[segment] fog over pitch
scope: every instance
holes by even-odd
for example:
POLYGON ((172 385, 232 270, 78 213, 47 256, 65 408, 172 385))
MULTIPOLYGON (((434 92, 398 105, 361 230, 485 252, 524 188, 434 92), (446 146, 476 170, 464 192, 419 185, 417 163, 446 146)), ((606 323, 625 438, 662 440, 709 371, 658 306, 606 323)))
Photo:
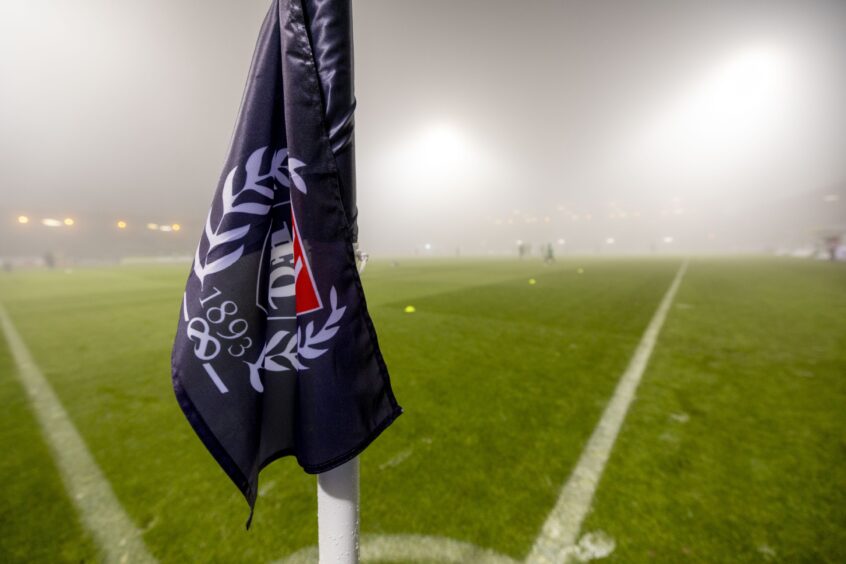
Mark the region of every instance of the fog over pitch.
MULTIPOLYGON (((838 1, 780 2, 550 2, 365 0, 355 2, 358 177, 361 241, 375 253, 504 253, 520 241, 559 244, 562 251, 739 250, 803 244, 818 231, 846 225, 846 6, 838 1)), ((75 2, 10 0, 0 4, 0 254, 46 251, 40 231, 21 232, 16 216, 76 218, 75 228, 92 236, 71 252, 97 252, 99 241, 122 218, 133 228, 151 222, 183 225, 170 250, 191 253, 221 170, 266 1, 193 3, 156 1, 130 4, 85 0, 75 2)), ((148 242, 140 241, 130 252, 142 252, 148 242)))

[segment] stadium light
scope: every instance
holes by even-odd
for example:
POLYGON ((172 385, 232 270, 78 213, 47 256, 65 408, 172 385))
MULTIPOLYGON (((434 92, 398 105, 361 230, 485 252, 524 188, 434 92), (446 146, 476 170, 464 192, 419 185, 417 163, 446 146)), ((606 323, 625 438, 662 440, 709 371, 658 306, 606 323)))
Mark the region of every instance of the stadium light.
POLYGON ((432 246, 430 243, 426 243, 424 246, 425 250, 431 250, 432 246))
POLYGON ((118 229, 125 229, 127 228, 127 224, 125 221, 121 220, 119 221, 118 221, 116 225, 117 225, 118 229))
POLYGON ((49 227, 60 227, 64 224, 62 222, 56 219, 50 218, 46 218, 41 221, 42 225, 49 227))
POLYGON ((565 245, 566 242, 565 239, 561 238, 559 238, 557 242, 560 245, 565 245))
POLYGON ((671 236, 665 236, 664 238, 663 236, 663 241, 668 244, 673 242, 674 240, 675 239, 671 236))
POLYGON ((63 221, 64 225, 69 227, 74 225, 75 223, 75 221, 71 218, 65 218, 63 221))
POLYGON ((607 237, 605 243, 606 241, 606 244, 612 245, 615 243, 615 239, 612 237, 607 237))
MULTIPOLYGON (((181 230, 181 225, 177 223, 171 224, 159 224, 150 222, 146 224, 147 229, 152 231, 169 232, 175 232, 181 230)), ((120 221, 117 226, 122 229, 126 226, 126 222, 120 221), (121 228, 121 222, 124 225, 121 228)))
POLYGON ((17 220, 19 224, 28 224, 29 222, 30 221, 28 216, 22 215, 20 216, 18 216, 17 220))

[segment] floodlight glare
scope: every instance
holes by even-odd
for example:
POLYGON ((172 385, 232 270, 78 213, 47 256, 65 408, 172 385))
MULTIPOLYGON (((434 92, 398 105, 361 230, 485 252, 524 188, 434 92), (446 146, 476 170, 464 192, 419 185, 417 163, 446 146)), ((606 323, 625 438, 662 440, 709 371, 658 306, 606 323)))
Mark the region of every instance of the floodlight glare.
POLYGON ((180 231, 182 225, 174 223, 171 227, 173 231, 180 231))
POLYGON ((75 222, 72 218, 65 218, 63 222, 65 226, 73 226, 75 222))
POLYGON ((50 218, 46 218, 41 221, 42 225, 49 227, 60 227, 62 226, 62 222, 56 219, 50 218))
POLYGON ((18 216, 17 220, 19 224, 28 224, 29 222, 30 221, 28 216, 22 215, 20 216, 18 216))
POLYGON ((607 244, 611 245, 615 243, 615 239, 613 237, 610 237, 606 238, 606 244, 607 244))
POLYGON ((150 230, 157 230, 159 229, 159 225, 155 223, 148 223, 146 227, 150 230))
POLYGON ((126 229, 127 225, 127 224, 125 221, 121 220, 117 222, 117 227, 120 229, 126 229))

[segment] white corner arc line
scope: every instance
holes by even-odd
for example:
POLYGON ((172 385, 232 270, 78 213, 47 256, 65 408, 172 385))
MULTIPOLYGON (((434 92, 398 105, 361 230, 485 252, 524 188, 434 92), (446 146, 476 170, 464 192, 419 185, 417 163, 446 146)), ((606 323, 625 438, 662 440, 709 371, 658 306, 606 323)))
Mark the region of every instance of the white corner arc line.
POLYGON ((583 521, 589 510, 597 487, 621 427, 655 346, 657 339, 688 265, 688 260, 684 260, 652 318, 615 390, 576 465, 562 489, 556 504, 550 513, 526 560, 527 564, 561 563, 567 561, 571 546, 575 544, 583 521))
POLYGON ((0 324, 16 365, 19 380, 25 389, 36 417, 52 452, 68 494, 74 503, 83 522, 94 538, 100 550, 103 561, 109 563, 156 563, 143 541, 142 534, 122 508, 112 489, 49 383, 41 372, 5 310, 0 305, 0 324))
MULTIPOLYGON (((475 564, 518 564, 515 560, 507 556, 499 554, 491 550, 482 548, 469 543, 443 537, 412 534, 394 534, 380 535, 362 535, 360 550, 361 560, 367 562, 393 562, 397 561, 427 563, 435 562, 455 564, 459 564, 471 562, 475 564)), ((272 564, 311 564, 318 561, 318 546, 311 546, 300 550, 272 564)))

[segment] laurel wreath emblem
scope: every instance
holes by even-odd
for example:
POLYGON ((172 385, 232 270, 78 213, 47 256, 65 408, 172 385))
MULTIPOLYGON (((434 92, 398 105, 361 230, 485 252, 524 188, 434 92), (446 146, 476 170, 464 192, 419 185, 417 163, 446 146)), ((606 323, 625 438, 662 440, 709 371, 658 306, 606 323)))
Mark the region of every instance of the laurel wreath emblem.
POLYGON ((315 332, 315 326, 312 320, 305 328, 300 327, 295 333, 283 330, 276 331, 266 342, 255 362, 245 362, 250 370, 250 381, 253 388, 259 392, 263 392, 263 385, 260 378, 260 368, 272 372, 285 372, 291 370, 306 371, 309 367, 301 362, 300 357, 309 360, 315 359, 327 352, 328 348, 316 348, 330 340, 339 331, 339 323, 347 306, 338 307, 337 290, 332 286, 330 293, 330 314, 321 328, 315 332), (280 345, 283 346, 274 352, 280 345))
POLYGON ((216 226, 212 226, 212 210, 208 214, 204 230, 204 236, 208 243, 205 255, 201 256, 202 239, 196 250, 193 268, 194 273, 203 285, 207 276, 220 272, 231 266, 242 257, 245 246, 241 245, 216 259, 210 261, 210 257, 225 245, 244 239, 251 229, 250 222, 237 227, 231 227, 237 214, 264 216, 268 214, 274 202, 274 196, 277 185, 289 188, 293 186, 305 195, 308 188, 298 171, 305 164, 301 161, 289 156, 287 148, 274 151, 268 172, 261 172, 261 165, 268 147, 262 147, 251 154, 244 166, 246 176, 243 186, 236 193, 234 189, 234 181, 238 166, 234 167, 226 176, 220 198, 222 212, 216 226))

